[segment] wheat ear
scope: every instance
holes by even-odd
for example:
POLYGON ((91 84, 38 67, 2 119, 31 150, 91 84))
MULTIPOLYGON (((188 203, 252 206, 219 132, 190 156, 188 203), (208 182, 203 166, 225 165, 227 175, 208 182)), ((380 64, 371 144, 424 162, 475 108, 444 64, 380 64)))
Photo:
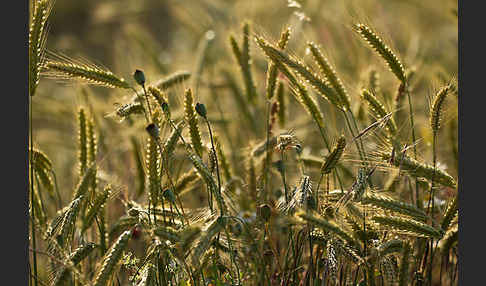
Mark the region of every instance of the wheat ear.
MULTIPOLYGON (((383 104, 377 99, 375 95, 374 95, 367 90, 362 90, 361 95, 362 99, 366 102, 368 103, 371 112, 376 118, 378 120, 382 119, 387 117, 389 113, 385 108, 383 104)), ((397 129, 397 128, 394 121, 390 116, 390 118, 386 120, 386 123, 387 129, 390 133, 391 137, 392 136, 396 135, 397 129)))
POLYGON ((117 76, 109 70, 87 63, 78 63, 71 60, 58 61, 48 60, 44 66, 47 70, 46 75, 56 77, 81 80, 86 83, 91 84, 98 85, 110 88, 117 88, 128 89, 132 87, 122 78, 117 76))
POLYGON ((401 232, 405 234, 418 237, 435 238, 441 238, 443 234, 441 231, 435 228, 417 221, 400 217, 379 216, 375 216, 371 219, 381 225, 387 227, 389 227, 398 232, 401 232))
POLYGON ((33 12, 32 19, 29 30, 29 52, 28 50, 29 58, 29 92, 30 96, 34 96, 38 85, 41 70, 44 60, 44 53, 48 30, 47 22, 53 5, 53 1, 47 0, 34 0, 35 4, 35 8, 33 12))
MULTIPOLYGON (((339 98, 328 82, 321 78, 311 70, 303 63, 298 60, 294 59, 278 49, 274 47, 261 37, 256 37, 255 39, 257 43, 267 56, 275 63, 281 63, 282 65, 286 65, 303 77, 312 87, 318 91, 321 96, 339 109, 342 109, 342 106, 340 102, 339 98)), ((288 76, 287 78, 292 81, 288 76)), ((282 72, 284 71, 280 69, 282 72)))
MULTIPOLYGON (((96 244, 92 243, 88 243, 84 245, 79 247, 75 250, 69 255, 69 258, 72 263, 73 266, 76 266, 78 264, 92 252, 97 246, 96 244)), ((56 286, 67 285, 68 280, 71 273, 70 268, 66 267, 63 267, 56 276, 52 282, 51 286, 56 286)))
MULTIPOLYGON (((274 96, 277 80, 278 71, 275 65, 271 60, 268 65, 267 75, 266 94, 268 99, 270 99, 274 96)), ((290 28, 285 28, 281 33, 279 41, 277 45, 280 49, 284 50, 289 40, 291 31, 290 28)))
POLYGON ((414 205, 409 204, 399 201, 391 199, 391 198, 376 194, 367 194, 361 198, 361 203, 365 205, 369 204, 383 210, 390 211, 402 214, 408 216, 413 219, 423 222, 425 222, 428 217, 424 211, 415 207, 414 205))
POLYGON ((406 83, 406 77, 404 68, 402 64, 398 58, 393 52, 376 33, 373 32, 370 28, 363 24, 356 24, 355 27, 356 30, 363 38, 383 59, 386 63, 390 69, 401 82, 406 83))
POLYGON ((163 91, 168 89, 178 84, 188 80, 191 76, 191 73, 187 71, 177 71, 170 75, 162 79, 161 79, 153 84, 152 85, 162 90, 163 91))
POLYGON ((117 240, 113 245, 110 250, 105 256, 101 266, 98 270, 93 282, 93 286, 104 286, 108 284, 109 279, 111 275, 115 269, 116 264, 120 261, 123 252, 127 245, 129 240, 132 235, 132 230, 127 230, 120 235, 117 240))
POLYGON ((186 89, 184 97, 184 107, 185 119, 189 126, 189 130, 192 146, 199 157, 201 157, 203 152, 203 146, 200 132, 196 113, 195 108, 193 95, 191 89, 186 89))
MULTIPOLYGON (((434 179, 434 181, 448 187, 455 188, 456 184, 454 178, 444 171, 439 169, 436 169, 432 166, 415 160, 405 155, 401 153, 396 154, 395 159, 391 162, 394 166, 398 167, 402 170, 406 171, 413 177, 420 178, 424 178, 430 180, 434 179)), ((387 154, 383 154, 382 157, 385 161, 390 162, 391 155, 387 154)))
POLYGON ((336 92, 340 99, 340 102, 345 109, 350 110, 350 101, 349 96, 340 78, 338 77, 336 72, 329 62, 322 54, 317 45, 309 41, 308 46, 313 56, 315 61, 319 67, 322 73, 327 79, 336 92))
POLYGON ((430 112, 430 125, 435 135, 436 134, 438 133, 440 127, 440 123, 441 115, 443 107, 447 94, 450 93, 453 87, 451 83, 438 91, 433 100, 432 106, 430 112))

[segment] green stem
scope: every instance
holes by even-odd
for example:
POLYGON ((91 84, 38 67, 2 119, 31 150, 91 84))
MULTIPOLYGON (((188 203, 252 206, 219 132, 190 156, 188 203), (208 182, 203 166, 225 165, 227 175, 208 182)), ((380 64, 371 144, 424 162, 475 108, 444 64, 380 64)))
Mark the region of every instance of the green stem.
MULTIPOLYGON (((34 179, 33 168, 33 128, 32 124, 33 122, 32 118, 33 110, 32 95, 29 98, 29 115, 30 129, 29 127, 30 135, 30 150, 31 148, 30 157, 30 181, 31 203, 31 216, 32 218, 31 223, 32 241, 33 249, 36 250, 36 246, 35 221, 34 198, 34 184, 33 177, 34 179)), ((34 250, 33 255, 34 281, 36 286, 38 285, 37 258, 36 252, 34 250)))
POLYGON ((264 184, 265 182, 264 197, 264 198, 265 203, 268 199, 268 169, 270 156, 269 155, 269 136, 270 132, 269 128, 270 114, 269 116, 270 110, 270 101, 267 101, 266 124, 266 154, 265 173, 265 179, 264 184))
MULTIPOLYGON (((210 124, 208 119, 206 117, 205 119, 210 135, 211 145, 212 151, 215 157, 215 161, 217 174, 218 186, 218 196, 219 196, 218 200, 222 201, 221 186, 221 181, 220 176, 219 165, 216 152, 214 145, 213 136, 210 124)), ((220 215, 222 216, 224 215, 223 206, 223 205, 220 201, 220 215)))
MULTIPOLYGON (((415 143, 416 141, 415 133, 414 120, 414 116, 413 107, 409 90, 408 85, 407 83, 405 87, 405 88, 407 95, 409 106, 410 122, 411 126, 413 151, 414 151, 414 159, 417 160, 417 152, 415 143)), ((415 178, 416 192, 416 200, 417 208, 421 209, 420 197, 419 192, 419 187, 417 178, 415 178)))
POLYGON ((286 203, 288 203, 289 197, 288 199, 288 194, 286 182, 285 167, 284 163, 285 159, 284 154, 284 150, 281 150, 281 166, 282 170, 281 173, 284 187, 285 197, 286 203))

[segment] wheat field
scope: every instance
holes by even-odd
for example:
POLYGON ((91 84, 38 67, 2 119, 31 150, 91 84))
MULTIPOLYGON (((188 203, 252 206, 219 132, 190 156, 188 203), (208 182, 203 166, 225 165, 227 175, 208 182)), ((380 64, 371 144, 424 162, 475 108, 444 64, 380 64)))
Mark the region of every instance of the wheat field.
POLYGON ((157 1, 99 0, 74 1, 32 0, 30 4, 29 33, 29 261, 30 285, 372 285, 458 285, 458 141, 457 137, 458 67, 457 1, 419 1, 225 0, 157 1))

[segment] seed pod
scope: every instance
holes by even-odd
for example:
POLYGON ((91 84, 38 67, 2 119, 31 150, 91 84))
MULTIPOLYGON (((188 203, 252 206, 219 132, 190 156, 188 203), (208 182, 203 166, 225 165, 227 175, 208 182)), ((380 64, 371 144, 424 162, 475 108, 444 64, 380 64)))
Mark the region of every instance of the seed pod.
POLYGON ((173 204, 175 204, 176 198, 174 194, 171 189, 165 189, 167 190, 163 191, 163 197, 168 200, 173 204))
POLYGON ((150 123, 146 128, 146 130, 150 136, 157 140, 158 139, 160 134, 159 129, 157 125, 153 123, 150 123))
POLYGON ((137 69, 134 73, 133 76, 135 80, 138 84, 143 86, 144 85, 146 80, 143 71, 137 69))
POLYGON ((198 114, 202 117, 206 119, 207 112, 204 104, 198 103, 196 103, 195 109, 198 114))

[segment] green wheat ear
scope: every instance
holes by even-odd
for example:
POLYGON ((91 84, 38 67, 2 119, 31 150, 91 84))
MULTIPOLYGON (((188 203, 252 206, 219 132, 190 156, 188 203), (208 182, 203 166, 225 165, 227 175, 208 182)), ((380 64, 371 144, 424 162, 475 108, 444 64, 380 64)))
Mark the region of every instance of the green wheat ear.
POLYGON ((85 195, 90 187, 91 187, 92 182, 95 178, 96 172, 96 165, 94 164, 87 168, 87 169, 85 173, 81 178, 78 184, 75 189, 73 197, 73 199, 79 198, 81 196, 85 195))
POLYGON ((449 230, 450 227, 452 223, 451 222, 458 212, 457 195, 456 193, 456 195, 449 203, 443 217, 441 224, 441 228, 445 231, 449 230))
POLYGON ((191 260, 193 265, 197 266, 201 264, 199 262, 201 256, 206 252, 209 247, 213 237, 217 235, 221 230, 223 230, 226 224, 226 218, 220 217, 213 221, 201 235, 199 241, 196 245, 192 253, 191 260))
POLYGON ((350 101, 349 96, 342 82, 338 76, 336 72, 329 62, 322 54, 317 45, 311 42, 307 44, 310 49, 315 61, 319 67, 322 73, 327 79, 336 92, 339 97, 341 105, 346 109, 350 111, 350 101))
POLYGON ((451 248, 458 243, 458 235, 459 237, 458 231, 458 227, 459 226, 455 225, 449 229, 445 234, 444 237, 441 242, 440 247, 443 256, 447 256, 451 248))
POLYGON ((199 179, 198 173, 193 169, 191 171, 184 173, 178 181, 175 188, 176 188, 175 192, 176 194, 180 194, 192 183, 199 179))
MULTIPOLYGON (((364 89, 361 93, 361 96, 364 101, 368 103, 371 113, 375 116, 377 120, 382 119, 387 116, 389 114, 382 103, 377 99, 375 95, 364 89)), ((397 128, 393 119, 394 118, 389 118, 386 122, 387 129, 390 133, 392 137, 393 136, 396 135, 397 129, 397 128)))
POLYGON ((356 24, 354 28, 363 38, 383 59, 390 69, 401 82, 406 83, 406 77, 404 68, 402 64, 398 58, 388 46, 384 42, 378 35, 373 32, 370 28, 363 24, 356 24))
POLYGON ((435 238, 441 238, 443 234, 440 230, 433 227, 417 221, 400 217, 380 216, 375 216, 371 219, 380 225, 385 227, 389 227, 395 231, 409 235, 418 237, 435 238))
POLYGON ((199 157, 201 157, 203 152, 203 146, 196 113, 194 104, 194 100, 193 95, 191 89, 186 89, 184 96, 184 107, 185 119, 189 126, 189 130, 192 146, 199 157))
POLYGON ((322 217, 316 214, 304 213, 305 212, 300 212, 295 215, 306 221, 315 225, 325 231, 332 232, 345 241, 351 246, 357 250, 361 249, 360 243, 353 238, 353 237, 340 227, 336 224, 328 221, 322 217))
POLYGON ((87 168, 88 147, 87 130, 87 121, 85 112, 84 108, 81 107, 78 112, 78 140, 79 150, 78 154, 79 170, 79 174, 81 178, 83 176, 87 168))
POLYGON ((60 245, 67 245, 67 243, 70 239, 73 233, 75 227, 76 221, 81 206, 83 195, 73 200, 70 204, 67 210, 64 214, 60 227, 59 233, 60 245))
MULTIPOLYGON (((88 243, 79 247, 72 252, 69 256, 69 258, 73 266, 75 266, 88 256, 98 246, 93 243, 88 243)), ((67 285, 69 277, 70 277, 71 271, 69 267, 63 267, 58 273, 54 279, 51 285, 56 286, 67 285)))
POLYGON ((155 86, 162 90, 166 90, 172 87, 177 84, 181 83, 188 80, 191 76, 191 73, 187 71, 177 71, 162 79, 156 82, 154 85, 155 86))
POLYGON ((245 83, 247 90, 247 96, 250 102, 254 102, 256 98, 257 94, 251 71, 252 61, 250 54, 249 38, 250 36, 250 26, 248 22, 243 23, 243 38, 241 58, 241 66, 244 77, 245 83))
POLYGON ((39 82, 40 73, 44 60, 44 54, 47 37, 47 22, 54 2, 49 0, 34 0, 35 4, 35 8, 32 17, 29 32, 29 92, 30 96, 34 96, 39 82))
MULTIPOLYGON (((316 101, 308 93, 307 89, 289 70, 279 59, 274 59, 270 57, 274 63, 277 68, 287 77, 291 84, 291 88, 292 93, 297 100, 304 108, 314 120, 318 126, 321 131, 324 130, 324 119, 322 114, 318 107, 316 101)), ((257 42, 265 51, 264 47, 268 47, 270 45, 262 38, 256 38, 257 42)))
POLYGON ((226 181, 230 181, 233 176, 231 168, 224 152, 223 151, 222 145, 218 136, 214 137, 216 152, 217 152, 217 156, 226 181))
POLYGON ((169 158, 173 155, 179 139, 179 134, 181 134, 182 130, 185 126, 185 122, 184 121, 180 121, 176 126, 176 127, 171 133, 165 143, 163 147, 163 158, 167 160, 169 158))
POLYGON ((159 105, 161 107, 164 102, 168 102, 166 95, 158 88, 154 86, 150 85, 152 86, 148 86, 147 90, 150 95, 154 98, 159 105))
POLYGON ((340 159, 343 153, 346 146, 346 140, 344 136, 342 135, 338 140, 331 152, 323 163, 321 167, 321 175, 324 174, 329 174, 333 170, 340 159))
MULTIPOLYGON (((432 179, 436 182, 442 185, 454 188, 456 187, 456 183, 453 177, 441 169, 437 169, 432 166, 415 160, 399 152, 396 156, 394 160, 391 161, 391 164, 399 168, 404 171, 407 171, 410 176, 417 178, 424 178, 432 181, 432 179)), ((385 161, 390 162, 391 156, 392 155, 384 153, 381 158, 385 161)))
MULTIPOLYGON (((267 98, 270 99, 274 96, 276 86, 278 71, 274 63, 270 61, 268 65, 267 78, 267 88, 266 90, 267 94, 267 98)), ((281 33, 281 35, 279 41, 277 45, 280 49, 284 50, 289 40, 291 31, 290 28, 285 28, 281 33)))
POLYGON ((367 205, 368 204, 372 205, 383 210, 388 211, 399 213, 408 216, 413 219, 423 222, 427 221, 428 215, 422 210, 417 208, 413 205, 398 201, 382 195, 374 194, 366 194, 361 200, 361 204, 367 205))
POLYGON ((435 135, 436 134, 438 133, 440 127, 440 123, 441 115, 445 99, 448 93, 452 91, 453 87, 451 83, 439 90, 433 100, 432 107, 430 111, 430 125, 435 135))
POLYGON ((89 84, 98 85, 110 88, 117 88, 128 89, 132 87, 122 78, 117 76, 109 70, 102 68, 90 63, 77 62, 70 59, 63 59, 60 61, 48 60, 43 67, 46 69, 45 75, 49 76, 66 79, 80 80, 81 81, 89 84))
POLYGON ((99 212, 100 213, 104 206, 110 195, 112 190, 110 185, 109 185, 104 188, 104 190, 96 194, 96 195, 93 202, 91 207, 88 210, 83 222, 82 232, 86 231, 92 224, 97 216, 99 212))
POLYGON ((132 235, 132 230, 127 230, 120 235, 117 240, 113 245, 110 250, 105 256, 101 266, 98 270, 93 283, 94 286, 106 286, 111 276, 115 269, 115 267, 120 260, 123 252, 127 245, 129 240, 132 235))
MULTIPOLYGON (((264 52, 266 56, 270 58, 275 64, 282 67, 287 66, 293 70, 306 80, 321 96, 339 109, 343 109, 339 98, 334 90, 326 80, 321 78, 316 74, 307 66, 299 60, 295 59, 274 47, 263 38, 257 36, 255 40, 259 46, 264 52)), ((289 79, 288 73, 284 73, 283 67, 278 69, 285 74, 290 81, 295 85, 295 81, 290 77, 289 79)))
POLYGON ((249 46, 249 38, 250 30, 249 23, 245 22, 242 29, 243 31, 243 37, 242 48, 239 47, 234 35, 230 35, 229 39, 233 54, 240 68, 245 85, 247 98, 249 102, 254 102, 257 94, 255 85, 253 79, 251 69, 251 65, 252 65, 249 46))
POLYGON ((159 145, 153 137, 149 136, 147 139, 146 154, 146 161, 147 171, 146 175, 148 183, 148 187, 150 199, 150 201, 153 206, 157 205, 159 197, 160 183, 161 160, 160 155, 159 149, 159 145))
POLYGON ((29 151, 32 152, 33 162, 32 164, 35 172, 41 183, 47 190, 52 199, 55 197, 54 190, 54 183, 51 174, 53 171, 52 167, 52 163, 45 153, 37 149, 29 151))
POLYGON ((369 79, 368 77, 369 83, 369 88, 372 93, 376 95, 380 95, 381 93, 380 76, 378 72, 374 69, 371 69, 369 72, 369 79))

